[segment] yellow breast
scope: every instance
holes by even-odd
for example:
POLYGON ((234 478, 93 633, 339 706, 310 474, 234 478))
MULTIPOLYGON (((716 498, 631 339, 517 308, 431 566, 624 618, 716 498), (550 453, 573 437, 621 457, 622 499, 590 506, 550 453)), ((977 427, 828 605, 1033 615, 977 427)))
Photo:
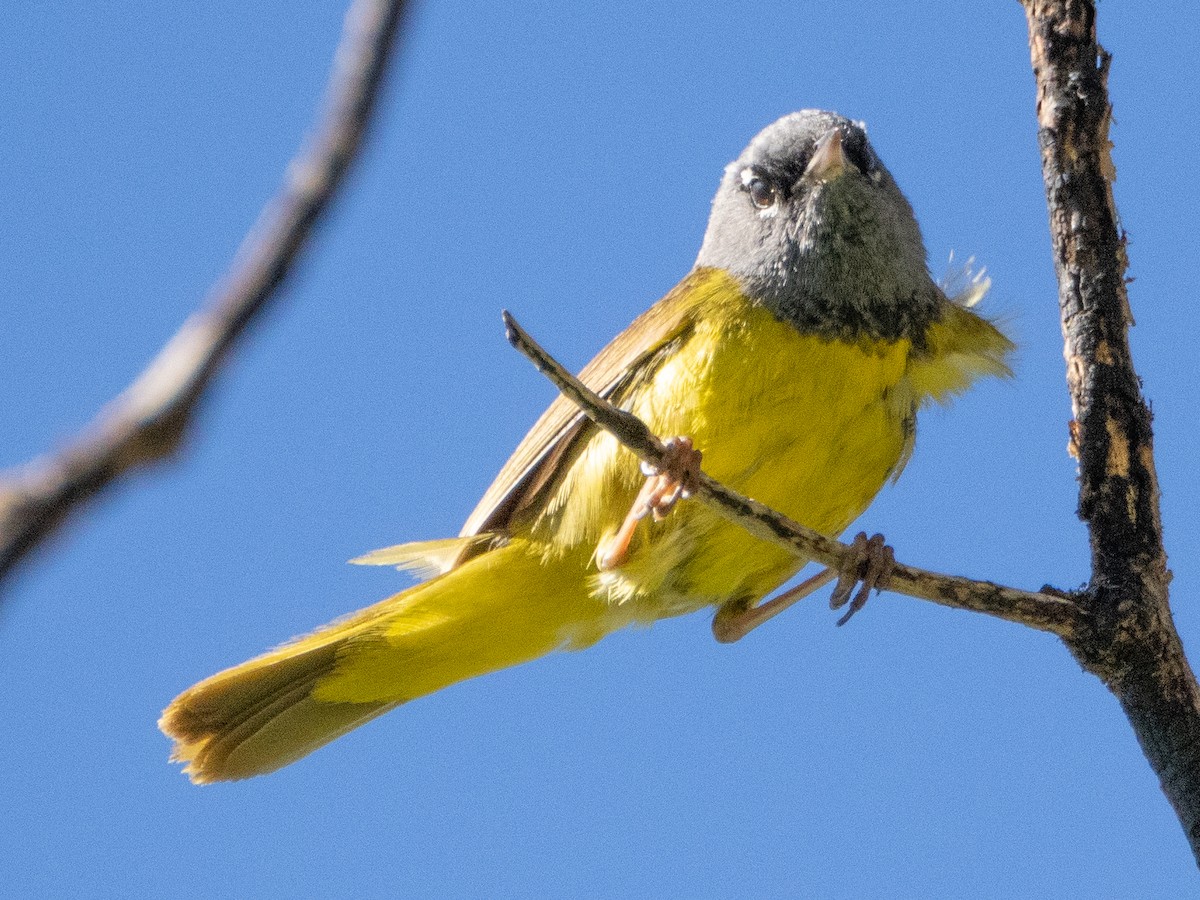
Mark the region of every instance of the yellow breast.
MULTIPOLYGON (((724 285, 707 292, 689 337, 622 403, 663 437, 687 435, 702 452, 705 473, 825 534, 837 534, 858 516, 905 458, 912 439, 913 396, 905 380, 910 348, 908 341, 852 344, 801 334, 763 308, 749 304, 728 275, 724 285)), ((591 588, 624 607, 632 618, 650 620, 738 598, 763 597, 801 567, 788 552, 754 538, 697 503, 684 503, 661 522, 643 521, 628 561, 617 570, 593 575, 591 588)), ((592 439, 563 484, 554 522, 555 547, 590 549, 618 528, 640 484, 636 459, 605 434, 592 439)))

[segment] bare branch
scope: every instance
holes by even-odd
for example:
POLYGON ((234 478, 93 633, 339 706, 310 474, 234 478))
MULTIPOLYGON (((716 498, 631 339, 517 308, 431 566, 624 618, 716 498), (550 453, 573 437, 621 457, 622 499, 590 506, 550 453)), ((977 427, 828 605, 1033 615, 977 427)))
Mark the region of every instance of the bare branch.
MULTIPOLYGON (((889 590, 956 608, 981 612, 1068 638, 1077 631, 1081 612, 1072 598, 1064 594, 1030 592, 986 582, 939 574, 897 563, 886 584, 889 590)), ((666 450, 661 442, 639 418, 610 404, 569 373, 528 335, 508 312, 503 313, 507 339, 592 420, 648 464, 661 468, 666 450)), ((800 557, 839 569, 852 554, 850 547, 807 528, 755 500, 745 497, 701 473, 694 496, 756 536, 782 545, 800 557)))
POLYGON ((1150 415, 1130 353, 1127 328, 1132 324, 1124 276, 1127 259, 1111 189, 1114 173, 1109 135, 1111 111, 1106 87, 1110 58, 1096 43, 1096 8, 1092 0, 1024 0, 1029 28, 1032 63, 1037 82, 1039 140, 1058 280, 1068 382, 1075 417, 1071 431, 1072 448, 1080 463, 1079 515, 1088 526, 1092 553, 1092 579, 1081 600, 1088 626, 1065 640, 1077 659, 1104 682, 1120 701, 1200 861, 1200 693, 1172 621, 1168 603, 1169 575, 1162 537, 1150 415))
POLYGON ((145 371, 64 448, 0 476, 0 579, 65 521, 83 502, 147 464, 168 458, 180 447, 196 407, 237 341, 273 298, 302 251, 317 220, 328 207, 357 153, 378 97, 404 4, 403 0, 357 0, 347 13, 325 100, 325 109, 315 134, 289 165, 284 183, 244 241, 226 275, 216 284, 203 308, 188 319, 145 371))

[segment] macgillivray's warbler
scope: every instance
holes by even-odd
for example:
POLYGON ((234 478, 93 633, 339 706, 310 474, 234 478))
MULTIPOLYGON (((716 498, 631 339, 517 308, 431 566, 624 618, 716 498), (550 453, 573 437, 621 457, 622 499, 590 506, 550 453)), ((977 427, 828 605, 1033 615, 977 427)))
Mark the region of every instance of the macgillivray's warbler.
MULTIPOLYGON (((838 535, 900 471, 913 448, 917 408, 964 390, 979 376, 1005 374, 1011 343, 995 326, 943 292, 928 273, 922 237, 909 204, 872 148, 861 125, 828 112, 808 110, 786 116, 763 130, 725 171, 695 266, 683 280, 603 349, 580 375, 587 386, 643 419, 656 435, 689 437, 711 477, 826 535, 838 535)), ((759 601, 794 575, 804 562, 778 546, 760 540, 698 503, 683 503, 668 515, 645 517, 645 492, 636 458, 561 397, 536 422, 456 537, 391 547, 359 559, 419 571, 426 580, 384 601, 192 686, 167 706, 159 725, 175 742, 173 756, 196 783, 240 779, 281 768, 391 708, 460 681, 563 649, 583 649, 620 627, 716 607, 718 635, 737 637, 761 621, 759 601)), ((677 483, 651 500, 669 506, 679 493, 677 483)))

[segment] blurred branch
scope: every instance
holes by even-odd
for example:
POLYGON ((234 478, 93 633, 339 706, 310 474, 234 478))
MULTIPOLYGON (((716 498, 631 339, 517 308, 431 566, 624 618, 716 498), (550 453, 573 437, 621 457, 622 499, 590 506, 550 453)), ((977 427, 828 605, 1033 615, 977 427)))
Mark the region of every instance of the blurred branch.
POLYGON ((1109 135, 1111 109, 1106 88, 1110 57, 1097 43, 1093 0, 1024 0, 1037 90, 1038 131, 1058 281, 1068 383, 1073 409, 1071 446, 1079 462, 1079 515, 1088 527, 1092 556, 1092 579, 1079 601, 1087 613, 1083 627, 1063 639, 1083 666, 1098 676, 1119 700, 1200 862, 1200 689, 1185 656, 1168 607, 1169 572, 1162 537, 1150 415, 1130 353, 1128 330, 1132 323, 1124 276, 1127 259, 1111 189, 1114 173, 1109 135))
POLYGON ((149 464, 167 458, 180 448, 197 406, 240 337, 277 295, 279 286, 296 263, 318 218, 325 212, 357 154, 378 97, 405 3, 401 0, 356 0, 347 13, 326 95, 325 109, 315 133, 291 162, 279 193, 271 200, 244 241, 225 276, 213 288, 203 308, 188 319, 141 375, 62 449, 0 475, 0 580, 86 501, 149 464))
MULTIPOLYGON (((980 612, 1070 638, 1080 627, 1080 609, 1069 595, 1029 592, 988 582, 930 572, 896 562, 884 586, 889 590, 956 608, 980 612)), ((701 472, 694 496, 756 536, 779 544, 801 557, 840 571, 854 556, 850 547, 803 526, 771 508, 729 489, 701 472)), ((662 468, 666 452, 662 442, 633 414, 619 409, 589 389, 568 372, 529 336, 508 312, 504 312, 507 339, 593 421, 651 466, 662 468)))

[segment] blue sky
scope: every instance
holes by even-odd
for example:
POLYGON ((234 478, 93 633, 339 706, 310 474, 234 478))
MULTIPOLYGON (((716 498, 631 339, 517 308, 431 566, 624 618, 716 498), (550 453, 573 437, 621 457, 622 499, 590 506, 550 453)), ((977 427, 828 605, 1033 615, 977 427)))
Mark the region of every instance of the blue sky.
MULTIPOLYGON (((690 897, 1179 897, 1197 886, 1192 855, 1115 701, 1051 636, 890 595, 840 630, 821 600, 803 604, 731 648, 713 643, 705 615, 679 619, 466 684, 400 709, 285 771, 252 782, 197 789, 166 763, 167 742, 153 726, 163 704, 195 680, 406 585, 403 574, 344 566, 345 559, 382 545, 452 534, 553 391, 503 340, 498 311, 507 306, 562 360, 577 367, 689 270, 721 169, 761 127, 789 110, 817 105, 860 119, 919 214, 935 274, 953 251, 986 264, 995 284, 987 308, 1004 316, 1021 345, 1013 382, 985 384, 950 409, 924 415, 913 463, 862 518, 862 528, 884 532, 905 562, 1030 587, 1087 580, 1086 534, 1077 519, 1061 350, 1023 14, 1017 3, 830 4, 829 3, 418 4, 364 161, 278 307, 259 325, 205 407, 187 456, 96 504, 10 583, 0 615, 1 882, 16 896, 690 897)), ((67 438, 138 372, 218 277, 309 126, 341 22, 340 4, 95 4, 58 15, 17 3, 0 34, 0 423, 0 465, 16 464, 67 438)), ((1114 54, 1116 196, 1130 241, 1135 353, 1154 412, 1175 617, 1186 646, 1200 659, 1194 340, 1195 9, 1102 3, 1101 40, 1114 54)))

